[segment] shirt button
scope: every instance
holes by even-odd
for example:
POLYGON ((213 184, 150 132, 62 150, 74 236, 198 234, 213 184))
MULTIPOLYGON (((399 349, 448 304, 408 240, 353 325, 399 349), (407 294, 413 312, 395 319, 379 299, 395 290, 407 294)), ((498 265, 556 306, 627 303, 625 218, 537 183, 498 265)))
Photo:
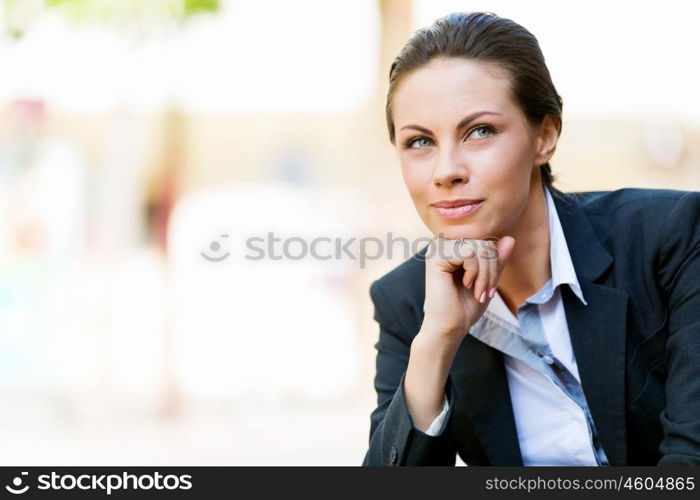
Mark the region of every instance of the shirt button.
POLYGON ((552 357, 548 355, 545 355, 543 358, 544 362, 550 365, 553 364, 554 361, 552 357))
POLYGON ((393 446, 390 450, 390 457, 389 455, 390 464, 393 465, 396 463, 398 454, 396 448, 394 447, 393 446))

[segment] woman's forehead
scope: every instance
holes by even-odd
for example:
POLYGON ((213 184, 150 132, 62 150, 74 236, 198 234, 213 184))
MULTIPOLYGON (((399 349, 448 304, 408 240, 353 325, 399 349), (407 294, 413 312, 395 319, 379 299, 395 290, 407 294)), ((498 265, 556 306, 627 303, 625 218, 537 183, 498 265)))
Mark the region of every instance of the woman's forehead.
POLYGON ((433 60, 427 65, 406 75, 399 84, 393 99, 392 108, 393 118, 397 129, 401 127, 401 123, 418 120, 431 120, 439 118, 441 122, 449 121, 451 117, 458 121, 468 114, 483 110, 493 111, 505 115, 512 114, 515 104, 512 100, 510 86, 508 79, 496 72, 491 65, 464 59, 433 60))

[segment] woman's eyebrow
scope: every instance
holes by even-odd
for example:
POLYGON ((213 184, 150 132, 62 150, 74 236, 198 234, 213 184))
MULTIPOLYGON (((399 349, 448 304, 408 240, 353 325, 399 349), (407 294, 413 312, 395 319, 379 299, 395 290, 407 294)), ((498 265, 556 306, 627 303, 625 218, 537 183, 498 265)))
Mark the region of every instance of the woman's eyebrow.
MULTIPOLYGON (((456 128, 457 130, 460 129, 472 121, 481 116, 486 114, 501 115, 501 113, 490 111, 482 110, 468 115, 460 121, 456 128)), ((403 130, 407 128, 411 128, 425 133, 432 134, 432 132, 428 129, 419 125, 414 124, 404 125, 400 130, 403 130)))

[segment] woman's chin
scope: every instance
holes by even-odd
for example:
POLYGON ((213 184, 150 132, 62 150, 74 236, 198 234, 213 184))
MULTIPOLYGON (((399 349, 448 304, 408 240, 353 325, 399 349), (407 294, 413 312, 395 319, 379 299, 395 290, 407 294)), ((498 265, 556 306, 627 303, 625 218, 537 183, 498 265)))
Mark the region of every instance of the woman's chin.
POLYGON ((436 236, 440 236, 447 239, 459 239, 463 238, 476 239, 484 239, 485 235, 479 230, 472 227, 456 227, 441 227, 434 233, 436 236))

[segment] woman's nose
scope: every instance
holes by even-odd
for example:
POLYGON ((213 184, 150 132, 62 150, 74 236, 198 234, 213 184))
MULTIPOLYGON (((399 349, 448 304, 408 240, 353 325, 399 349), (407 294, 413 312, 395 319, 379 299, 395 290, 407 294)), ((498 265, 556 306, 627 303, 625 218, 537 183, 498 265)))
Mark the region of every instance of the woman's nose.
POLYGON ((453 150, 444 150, 437 158, 434 172, 433 181, 436 186, 450 186, 456 184, 463 183, 468 180, 468 170, 463 159, 453 150))

